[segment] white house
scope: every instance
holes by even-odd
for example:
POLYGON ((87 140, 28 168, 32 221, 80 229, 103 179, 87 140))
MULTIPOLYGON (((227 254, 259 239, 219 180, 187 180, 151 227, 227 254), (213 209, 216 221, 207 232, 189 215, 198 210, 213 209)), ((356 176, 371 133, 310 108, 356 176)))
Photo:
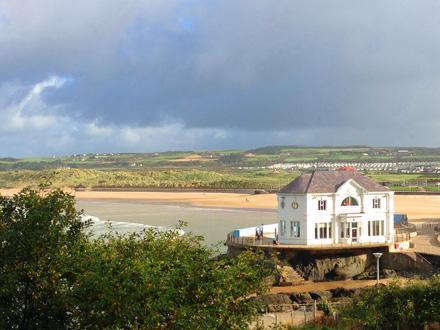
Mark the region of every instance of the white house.
POLYGON ((277 194, 278 200, 278 240, 280 244, 297 244, 306 245, 368 243, 392 243, 394 238, 394 193, 371 179, 355 171, 315 171, 317 172, 303 174, 286 186, 277 194))

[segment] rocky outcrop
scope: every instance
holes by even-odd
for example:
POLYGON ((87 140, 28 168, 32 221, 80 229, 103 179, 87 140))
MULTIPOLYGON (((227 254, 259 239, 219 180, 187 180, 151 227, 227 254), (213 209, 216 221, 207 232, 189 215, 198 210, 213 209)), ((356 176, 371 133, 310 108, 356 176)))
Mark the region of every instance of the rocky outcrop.
POLYGON ((304 278, 299 275, 298 272, 295 271, 293 267, 289 266, 283 266, 277 265, 277 271, 275 275, 275 281, 274 285, 279 286, 284 286, 291 285, 305 281, 304 280, 304 278))
POLYGON ((308 304, 313 302, 313 300, 310 295, 309 293, 292 293, 290 296, 291 301, 296 303, 299 304, 308 304))
MULTIPOLYGON (((363 272, 362 273, 355 276, 354 279, 358 280, 375 279, 377 278, 377 270, 375 265, 371 265, 363 272)), ((396 276, 397 276, 397 272, 395 270, 391 269, 385 269, 381 268, 380 271, 380 278, 392 278, 396 276)))
POLYGON ((325 299, 330 300, 332 297, 333 296, 331 292, 329 291, 312 291, 308 293, 313 300, 321 300, 325 299))
POLYGON ((292 265, 299 274, 309 280, 321 280, 344 279, 352 278, 357 275, 363 272, 369 263, 368 257, 365 253, 360 255, 354 255, 333 257, 311 256, 299 256, 291 261, 292 265))
POLYGON ((355 290, 353 289, 348 289, 341 287, 339 287, 334 289, 328 290, 331 292, 332 296, 332 298, 350 298, 354 296, 355 292, 355 290))
POLYGON ((415 270, 423 272, 431 272, 435 269, 429 260, 428 260, 420 254, 415 252, 401 252, 397 253, 384 253, 380 260, 380 266, 384 268, 397 270, 398 271, 415 271, 415 270))

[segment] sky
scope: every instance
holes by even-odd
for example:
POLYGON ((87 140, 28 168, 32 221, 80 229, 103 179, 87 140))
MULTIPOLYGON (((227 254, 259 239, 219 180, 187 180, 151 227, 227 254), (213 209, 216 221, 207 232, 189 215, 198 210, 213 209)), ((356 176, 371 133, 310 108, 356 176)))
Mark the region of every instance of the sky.
POLYGON ((0 156, 16 157, 101 152, 138 152, 250 148, 269 145, 350 145, 435 147, 440 145, 440 2, 435 0, 418 1, 396 0, 367 1, 319 0, 198 0, 0 0, 0 156))

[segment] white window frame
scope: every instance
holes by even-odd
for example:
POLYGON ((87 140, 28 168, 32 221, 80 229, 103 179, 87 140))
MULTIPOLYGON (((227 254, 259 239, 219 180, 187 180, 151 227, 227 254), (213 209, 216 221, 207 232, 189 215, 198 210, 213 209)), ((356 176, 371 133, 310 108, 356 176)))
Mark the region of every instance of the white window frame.
POLYGON ((384 224, 385 226, 384 220, 371 220, 373 221, 368 221, 368 236, 383 236, 384 234, 384 224))
POLYGON ((326 210, 327 202, 327 200, 323 199, 319 200, 318 201, 318 210, 322 211, 326 210))
POLYGON ((315 223, 315 239, 331 239, 332 237, 332 223, 315 223))
POLYGON ((281 236, 285 236, 286 234, 286 221, 284 220, 280 220, 280 232, 281 236))
POLYGON ((381 198, 375 197, 376 198, 373 198, 372 203, 373 205, 372 204, 373 209, 380 209, 381 207, 381 198))
POLYGON ((290 236, 294 238, 299 238, 301 233, 300 232, 300 222, 298 221, 290 221, 290 236))

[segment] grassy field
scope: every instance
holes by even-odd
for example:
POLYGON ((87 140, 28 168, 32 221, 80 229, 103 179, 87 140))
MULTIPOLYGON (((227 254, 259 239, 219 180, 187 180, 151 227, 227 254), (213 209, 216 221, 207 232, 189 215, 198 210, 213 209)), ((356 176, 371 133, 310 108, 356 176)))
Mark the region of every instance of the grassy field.
POLYGON ((313 148, 309 147, 278 146, 260 148, 252 150, 225 150, 203 151, 188 151, 153 153, 116 153, 94 154, 79 154, 56 157, 12 158, 0 158, 0 170, 13 170, 26 169, 30 170, 57 169, 65 167, 88 169, 121 169, 146 168, 150 169, 177 168, 220 169, 235 167, 253 167, 273 165, 277 163, 296 162, 323 161, 377 162, 416 161, 431 161, 440 162, 440 148, 408 148, 403 152, 397 148, 343 147, 319 147, 313 148))
MULTIPOLYGON (((295 171, 275 171, 267 169, 252 169, 248 170, 226 169, 222 170, 190 169, 164 169, 146 170, 142 169, 122 170, 72 169, 54 170, 24 170, 0 171, 0 188, 21 188, 27 186, 36 186, 45 182, 50 182, 52 187, 66 187, 73 188, 77 187, 92 188, 194 188, 221 189, 262 189, 276 191, 301 174, 295 171)), ((425 174, 398 174, 366 173, 378 182, 386 182, 391 189, 405 191, 420 191, 424 189, 430 191, 438 191, 438 186, 428 183, 432 180, 440 179, 436 176, 425 174), (421 185, 428 182, 427 188, 421 185)))
POLYGON ((159 170, 150 171, 146 170, 107 170, 85 169, 62 169, 55 171, 48 170, 36 171, 25 170, 11 171, 0 171, 0 188, 12 188, 30 186, 36 186, 44 182, 50 182, 52 187, 80 187, 90 188, 103 187, 110 188, 115 187, 138 188, 142 187, 161 188, 201 188, 224 189, 248 188, 253 189, 277 189, 297 176, 297 172, 274 173, 268 170, 250 171, 232 171, 224 172, 193 169, 159 170))
MULTIPOLYGON (((344 162, 390 162, 413 161, 431 161, 440 163, 440 148, 408 148, 403 152, 397 148, 343 147, 313 147, 276 146, 247 150, 186 151, 154 153, 127 153, 79 154, 56 157, 12 158, 0 158, 0 188, 34 186, 48 180, 56 187, 128 187, 192 188, 239 189, 243 188, 277 190, 295 178, 300 173, 287 170, 274 171, 264 167, 280 163, 297 163, 313 161, 344 162)), ((387 183, 393 190, 424 190, 433 191, 439 188, 436 184, 440 179, 439 175, 368 172, 375 180, 387 183)))

